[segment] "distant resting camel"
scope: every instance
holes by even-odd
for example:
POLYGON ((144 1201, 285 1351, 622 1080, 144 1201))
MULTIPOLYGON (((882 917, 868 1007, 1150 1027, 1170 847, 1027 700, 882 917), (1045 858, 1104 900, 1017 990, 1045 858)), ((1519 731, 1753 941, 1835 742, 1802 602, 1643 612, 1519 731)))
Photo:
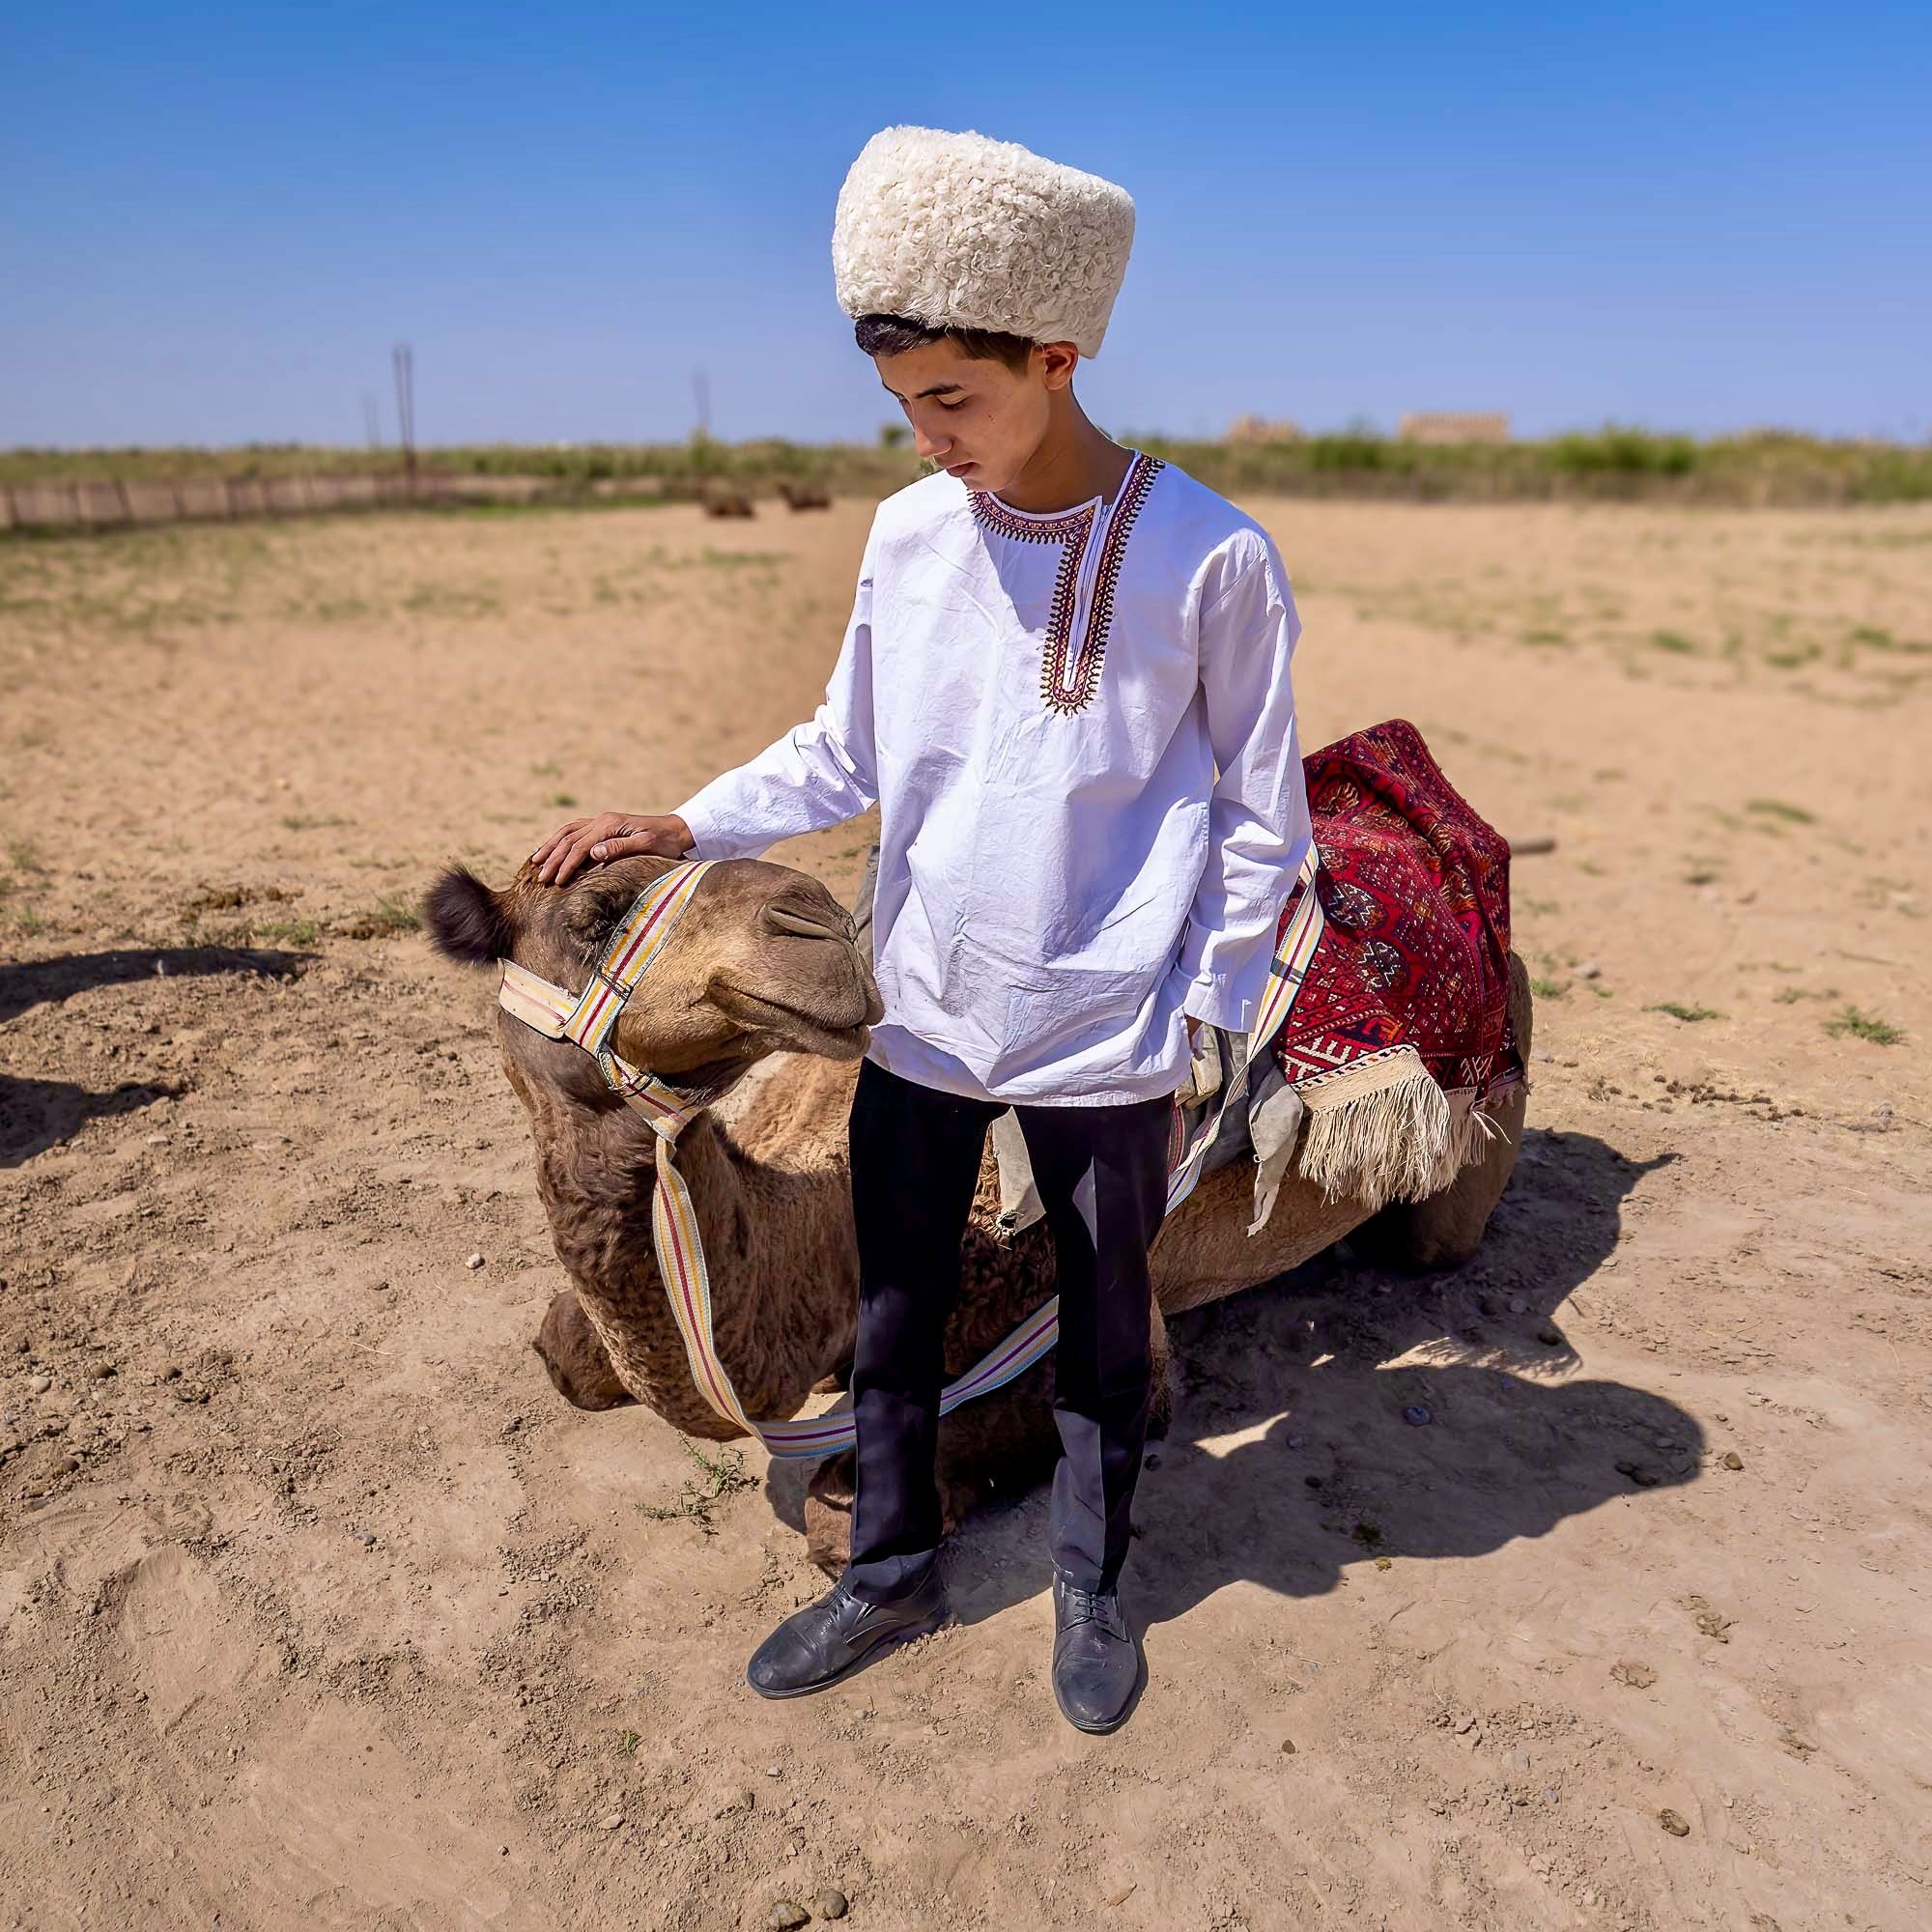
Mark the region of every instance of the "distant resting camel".
MULTIPOLYGON (((749 1414, 763 1421, 795 1416, 814 1391, 845 1386, 854 1351, 859 1292, 845 1130, 858 1064, 883 1009, 851 916, 816 879, 776 863, 744 859, 713 866, 620 1024, 615 1048, 626 1060, 683 1085, 737 1084, 683 1133, 676 1159, 693 1196, 711 1270, 718 1351, 749 1414)), ((725 1440, 741 1433, 697 1393, 660 1276, 649 1222, 658 1141, 576 1045, 546 1038, 499 1011, 498 1039, 508 1075, 531 1121, 542 1200, 572 1289, 555 1296, 535 1344, 559 1393, 585 1409, 638 1400, 689 1435, 725 1440)), ((1520 1087, 1493 1110, 1503 1135, 1430 1200, 1370 1210, 1349 1198, 1331 1201, 1291 1166, 1266 1225, 1251 1237, 1252 1164, 1239 1160, 1206 1177, 1164 1224, 1153 1247, 1154 1402, 1150 1433, 1164 1435, 1171 1407, 1163 1318, 1273 1279, 1349 1234, 1380 1258, 1425 1267, 1454 1266, 1474 1254, 1515 1161, 1525 1101, 1520 1087)), ((668 861, 633 859, 589 870, 565 889, 540 885, 527 864, 507 890, 492 890, 463 867, 444 872, 425 900, 429 934, 445 955, 479 964, 506 956, 568 989, 581 988, 619 919, 668 861)), ((951 1413, 940 1427, 937 1475, 949 1534, 993 1487, 1008 1495, 1048 1476, 1061 1445, 1052 1413, 1053 1355, 1013 1382, 951 1413)), ((1054 1249, 1043 1222, 1008 1236, 998 1229, 999 1184, 989 1142, 964 1248, 961 1292, 947 1330, 946 1374, 963 1373, 1055 1292, 1054 1249)), ((817 1466, 806 1503, 810 1555, 835 1577, 847 1561, 853 1475, 849 1451, 817 1466)), ((1531 1005, 1526 971, 1510 955, 1510 1012, 1519 1052, 1530 1051, 1531 1005)))

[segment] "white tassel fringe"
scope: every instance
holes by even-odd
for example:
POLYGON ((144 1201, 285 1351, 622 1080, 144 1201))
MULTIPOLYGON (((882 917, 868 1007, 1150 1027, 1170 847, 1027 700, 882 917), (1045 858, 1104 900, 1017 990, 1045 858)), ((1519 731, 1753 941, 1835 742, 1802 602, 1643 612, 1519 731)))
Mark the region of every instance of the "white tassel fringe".
POLYGON ((1325 1199, 1357 1198, 1371 1213, 1393 1200, 1422 1200, 1440 1190, 1455 1177, 1466 1155, 1483 1145, 1484 1127, 1454 1119, 1449 1099, 1411 1048, 1404 1048, 1363 1072, 1381 1076, 1366 1087, 1344 1077, 1327 1090, 1320 1086, 1304 1091, 1309 1116, 1299 1158, 1301 1174, 1321 1188, 1325 1199))

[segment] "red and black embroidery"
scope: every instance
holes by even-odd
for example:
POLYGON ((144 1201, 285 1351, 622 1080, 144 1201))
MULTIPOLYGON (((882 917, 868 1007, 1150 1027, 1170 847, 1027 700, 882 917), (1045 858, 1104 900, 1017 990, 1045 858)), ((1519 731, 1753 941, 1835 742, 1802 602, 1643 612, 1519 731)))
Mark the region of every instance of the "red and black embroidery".
POLYGON ((1120 501, 1105 535, 1081 651, 1069 671, 1063 643, 1058 660, 1050 650, 1042 673, 1042 695, 1050 707, 1065 714, 1085 709, 1097 686, 1111 627, 1116 587, 1130 533, 1162 462, 1138 454, 1124 482, 1120 501))
POLYGON ((1056 542, 1063 546, 1044 639, 1040 686, 1043 703, 1061 716, 1084 711, 1097 688, 1111 625, 1115 594, 1128 538, 1163 461, 1136 453, 1104 538, 1083 638, 1077 654, 1070 651, 1073 611, 1078 579, 1097 512, 1092 505, 1053 518, 1020 517, 990 493, 968 492, 973 513, 984 527, 1014 540, 1037 543, 1056 542))
POLYGON ((1096 513, 1092 504, 1051 517, 1021 516, 991 493, 968 491, 973 512, 981 525, 1012 539, 1027 542, 1084 542, 1096 513))

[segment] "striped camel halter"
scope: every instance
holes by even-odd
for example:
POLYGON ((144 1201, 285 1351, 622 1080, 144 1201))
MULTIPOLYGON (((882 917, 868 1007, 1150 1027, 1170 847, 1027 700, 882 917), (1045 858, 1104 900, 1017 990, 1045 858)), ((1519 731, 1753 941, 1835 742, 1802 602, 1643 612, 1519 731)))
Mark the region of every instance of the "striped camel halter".
MULTIPOLYGON (((653 1237, 659 1267, 698 1391, 720 1416, 757 1436, 774 1458, 823 1458, 854 1445, 856 1425, 850 1412, 761 1423, 746 1415, 715 1346, 711 1285, 694 1201, 673 1158, 678 1136, 724 1089, 681 1087, 626 1062, 611 1045, 618 1020, 713 862, 682 862, 643 890, 626 914, 581 994, 573 994, 508 959, 502 960, 499 1004, 509 1014, 548 1038, 570 1040, 593 1056, 608 1085, 642 1116, 659 1139, 652 1205, 653 1237)), ((1265 1048, 1290 1009, 1321 930, 1321 918, 1313 880, 1317 860, 1311 845, 1297 912, 1278 946, 1250 1044, 1250 1060, 1265 1048)), ((942 1415, 1016 1378, 1043 1357, 1058 1341, 1058 1296, 1030 1315, 1009 1337, 941 1393, 942 1415)), ((1236 1083, 1224 1083, 1219 1101, 1170 1170, 1166 1211, 1171 1213, 1193 1189, 1236 1083)))

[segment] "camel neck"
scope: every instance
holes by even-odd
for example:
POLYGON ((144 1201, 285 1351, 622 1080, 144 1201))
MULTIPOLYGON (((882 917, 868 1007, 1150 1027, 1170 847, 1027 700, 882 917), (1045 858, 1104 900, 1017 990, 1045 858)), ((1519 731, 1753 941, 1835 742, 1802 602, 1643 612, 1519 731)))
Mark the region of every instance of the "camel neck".
MULTIPOLYGON (((679 1172, 691 1193, 712 1288, 714 1342, 746 1412, 760 1419, 789 1417, 850 1341, 841 1331, 838 1288, 849 1271, 819 1253, 810 1231, 827 1219, 797 1199, 798 1177, 775 1172, 739 1150, 710 1112, 692 1121, 675 1152, 679 1172)), ((722 1439, 738 1433, 697 1393, 651 1241, 651 1201, 662 1146, 645 1122, 626 1109, 534 1122, 540 1152, 540 1186, 560 1258, 621 1381, 639 1401, 688 1435, 722 1439)), ((855 1322, 856 1286, 842 1297, 844 1330, 855 1322)))

